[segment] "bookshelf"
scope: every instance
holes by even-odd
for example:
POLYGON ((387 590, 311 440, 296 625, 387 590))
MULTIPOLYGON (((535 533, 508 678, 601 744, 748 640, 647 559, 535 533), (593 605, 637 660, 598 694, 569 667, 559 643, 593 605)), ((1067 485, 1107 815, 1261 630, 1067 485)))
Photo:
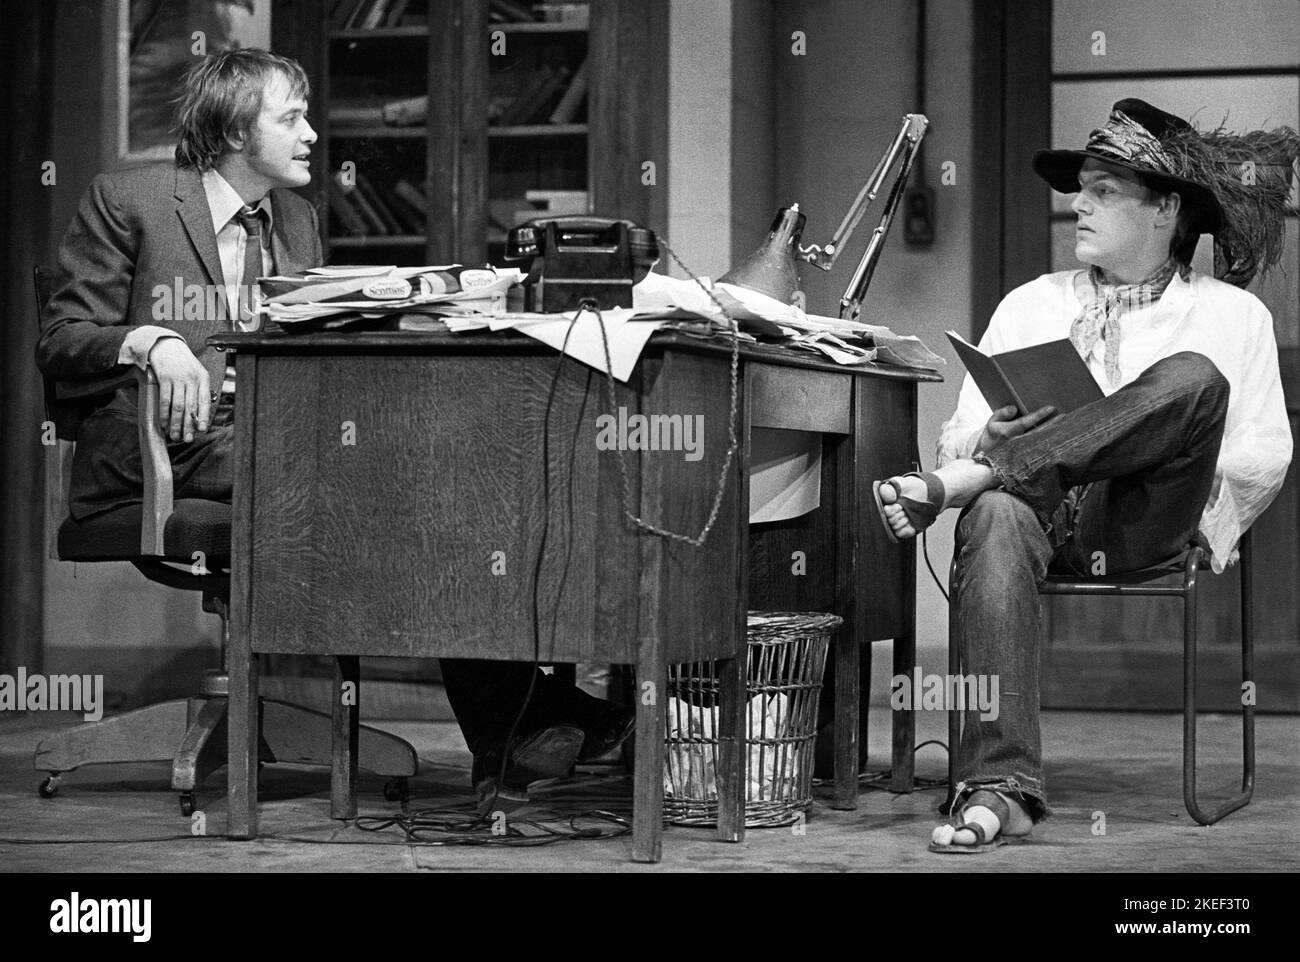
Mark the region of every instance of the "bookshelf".
POLYGON ((313 154, 313 183, 303 190, 319 211, 327 263, 502 263, 506 230, 528 217, 577 212, 623 217, 663 228, 667 192, 640 183, 644 159, 666 166, 667 0, 594 0, 568 3, 498 0, 277 0, 272 7, 272 47, 301 61, 312 81, 311 114, 319 139, 313 154))

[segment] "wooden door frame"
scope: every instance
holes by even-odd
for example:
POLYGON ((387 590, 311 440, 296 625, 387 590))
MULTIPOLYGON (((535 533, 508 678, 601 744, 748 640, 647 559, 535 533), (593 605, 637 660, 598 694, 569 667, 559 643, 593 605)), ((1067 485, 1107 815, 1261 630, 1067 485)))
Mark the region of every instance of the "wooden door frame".
POLYGON ((2 41, 5 90, 0 99, 7 145, 1 190, 5 236, 23 240, 3 245, 5 319, 0 338, 0 444, 4 451, 4 467, 0 474, 0 582, 4 601, 0 606, 0 671, 7 672, 20 665, 31 671, 41 671, 43 658, 44 548, 43 524, 44 484, 42 435, 43 393, 35 360, 36 326, 33 266, 50 258, 52 251, 52 186, 42 185, 43 164, 52 159, 53 65, 55 7, 37 0, 19 0, 7 7, 2 41))
POLYGON ((972 245, 972 335, 982 336, 997 305, 1008 291, 1050 270, 1050 191, 1029 165, 1033 150, 1051 144, 1051 4, 1037 0, 976 0, 972 36, 972 123, 973 127, 972 218, 976 242, 972 245))

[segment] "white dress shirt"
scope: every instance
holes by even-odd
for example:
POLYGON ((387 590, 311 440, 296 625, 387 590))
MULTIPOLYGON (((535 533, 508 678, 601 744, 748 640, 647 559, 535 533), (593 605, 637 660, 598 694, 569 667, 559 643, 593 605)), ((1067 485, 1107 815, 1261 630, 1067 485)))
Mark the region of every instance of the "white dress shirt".
MULTIPOLYGON (((1217 574, 1236 559, 1237 539, 1266 509, 1282 486, 1292 452, 1292 440, 1280 380, 1276 342, 1270 312, 1254 295, 1194 271, 1186 282, 1176 274, 1159 302, 1124 314, 1121 319, 1120 384, 1109 385, 1104 371, 1104 340, 1098 340, 1086 363, 1105 396, 1129 383, 1157 360, 1187 350, 1207 356, 1229 381, 1231 389, 1224 433, 1211 494, 1199 525, 1212 550, 1212 568, 1217 574)), ((979 346, 987 353, 994 354, 1069 337, 1071 322, 1084 309, 1074 289, 1078 270, 1046 274, 1010 292, 999 305, 979 346)), ((965 377, 954 416, 942 427, 937 450, 937 464, 972 456, 992 411, 969 375, 965 377)))
MULTIPOLYGON (((214 169, 202 173, 202 181, 213 225, 223 277, 223 295, 226 299, 228 319, 236 317, 238 294, 247 236, 236 216, 245 202, 229 183, 214 169)), ((155 325, 143 325, 132 329, 124 340, 117 363, 134 364, 143 369, 155 344, 163 338, 180 336, 170 329, 155 325)), ((269 238, 272 226, 271 202, 267 194, 256 207, 264 212, 264 238, 269 238)), ((220 387, 222 393, 232 393, 234 389, 234 367, 228 363, 223 383, 220 387)), ((262 248, 262 274, 272 274, 272 261, 268 240, 262 248)))

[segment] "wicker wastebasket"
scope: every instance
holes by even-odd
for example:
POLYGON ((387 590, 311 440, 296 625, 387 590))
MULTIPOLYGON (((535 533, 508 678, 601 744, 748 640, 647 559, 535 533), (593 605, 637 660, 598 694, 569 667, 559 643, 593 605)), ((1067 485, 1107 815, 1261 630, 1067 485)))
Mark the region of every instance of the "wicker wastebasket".
MULTIPOLYGON (((750 612, 748 618, 748 661, 745 729, 747 753, 745 826, 768 827, 792 824, 812 803, 811 787, 819 700, 830 634, 843 623, 840 617, 825 613, 750 612)), ((715 825, 719 814, 715 775, 718 765, 718 678, 712 661, 669 666, 664 785, 664 815, 671 823, 682 825, 715 825)))

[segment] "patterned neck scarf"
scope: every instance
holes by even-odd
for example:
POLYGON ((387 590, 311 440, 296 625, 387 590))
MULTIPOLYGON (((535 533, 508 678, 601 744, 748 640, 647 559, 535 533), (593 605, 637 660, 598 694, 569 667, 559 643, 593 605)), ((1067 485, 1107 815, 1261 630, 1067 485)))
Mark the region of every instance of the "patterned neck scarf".
POLYGON ((1105 341, 1105 368, 1107 379, 1112 386, 1118 387, 1120 379, 1119 354, 1121 335, 1119 319, 1127 312, 1145 307, 1158 301, 1179 269, 1172 256, 1151 275, 1136 284, 1116 285, 1106 283, 1100 268, 1092 266, 1089 271, 1091 294, 1079 316, 1072 322, 1069 338, 1084 360, 1089 358, 1099 338, 1105 341))

